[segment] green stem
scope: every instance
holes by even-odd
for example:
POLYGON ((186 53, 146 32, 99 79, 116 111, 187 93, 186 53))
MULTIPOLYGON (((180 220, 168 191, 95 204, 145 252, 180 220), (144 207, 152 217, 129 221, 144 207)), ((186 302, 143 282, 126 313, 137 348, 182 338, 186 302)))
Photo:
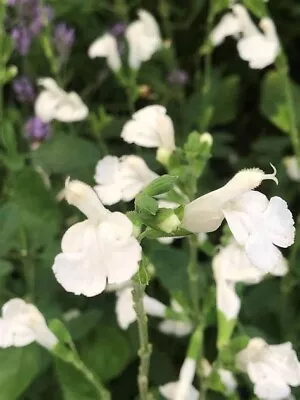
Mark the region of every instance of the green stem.
POLYGON ((198 248, 197 239, 196 235, 190 235, 188 238, 189 247, 190 255, 188 267, 188 273, 190 293, 194 316, 195 320, 198 321, 200 316, 199 295, 199 284, 200 278, 199 273, 197 255, 198 257, 198 248))
POLYGON ((111 398, 110 394, 105 388, 102 384, 95 376, 92 371, 90 371, 87 367, 80 359, 76 357, 73 362, 74 367, 82 373, 95 389, 98 395, 99 399, 100 400, 110 400, 111 398))
POLYGON ((134 286, 132 294, 134 302, 134 306, 137 316, 138 327, 140 348, 138 353, 140 358, 140 361, 138 377, 138 384, 140 400, 148 400, 149 372, 151 350, 151 345, 149 342, 148 333, 147 316, 144 309, 143 300, 145 292, 145 285, 141 283, 134 282, 134 286))

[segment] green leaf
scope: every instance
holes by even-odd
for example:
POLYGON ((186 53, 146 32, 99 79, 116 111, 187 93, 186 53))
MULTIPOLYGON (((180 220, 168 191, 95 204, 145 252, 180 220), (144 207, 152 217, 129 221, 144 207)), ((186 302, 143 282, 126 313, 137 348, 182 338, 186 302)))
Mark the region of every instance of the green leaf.
POLYGON ((59 340, 61 342, 71 344, 73 343, 72 338, 69 332, 65 326, 63 322, 57 319, 53 319, 55 320, 51 320, 49 324, 49 327, 59 340))
MULTIPOLYGON (((270 71, 265 77, 262 86, 260 109, 261 112, 267 119, 284 132, 289 133, 290 129, 289 112, 285 94, 285 90, 280 73, 274 71, 270 71)), ((292 86, 292 91, 295 105, 300 103, 300 87, 291 81, 289 82, 292 86)), ((300 130, 300 114, 296 112, 297 126, 300 130)))
POLYGON ((260 19, 266 16, 267 14, 266 6, 262 0, 243 0, 243 2, 246 8, 247 8, 260 19))
POLYGON ((98 326, 100 319, 101 321, 101 316, 102 312, 99 310, 94 309, 90 309, 80 315, 76 318, 73 319, 67 323, 66 323, 74 341, 82 338, 86 336, 97 324, 98 326))
POLYGON ((131 348, 128 340, 121 330, 111 325, 107 324, 99 327, 99 329, 93 331, 90 335, 86 336, 84 341, 78 346, 80 355, 86 365, 93 370, 98 377, 103 381, 106 381, 116 377, 121 374, 131 360, 132 356, 131 348))
POLYGON ((47 365, 49 358, 44 350, 34 344, 32 345, 20 348, 16 348, 0 349, 0 386, 1 400, 14 400, 19 398, 22 394, 43 370, 47 365))
POLYGON ((62 134, 56 134, 53 138, 41 145, 36 151, 32 152, 32 158, 35 164, 40 166, 48 173, 59 173, 76 177, 81 179, 90 178, 89 173, 92 174, 96 164, 100 157, 100 153, 95 144, 77 136, 62 134))
POLYGON ((19 205, 23 227, 24 227, 29 238, 34 247, 46 244, 56 235, 58 228, 58 209, 53 195, 50 190, 46 188, 41 176, 35 171, 29 168, 26 168, 16 175, 14 183, 15 185, 15 202, 19 205))
POLYGON ((157 275, 161 282, 170 293, 183 292, 188 295, 189 291, 188 282, 187 270, 188 260, 188 254, 180 250, 172 248, 168 248, 156 242, 152 247, 150 252, 149 257, 153 264, 155 268, 157 275))
POLYGON ((18 241, 17 237, 19 233, 20 225, 20 214, 19 209, 17 205, 13 203, 5 203, 0 209, 0 224, 1 228, 0 243, 0 256, 2 257, 6 255, 14 246, 18 241))
POLYGON ((212 119, 211 124, 212 126, 219 125, 224 125, 229 123, 235 119, 237 114, 237 110, 239 94, 240 90, 240 80, 239 76, 235 75, 231 75, 221 80, 215 97, 214 106, 214 110, 212 119))
POLYGON ((56 372, 61 388, 64 400, 87 400, 96 399, 97 395, 92 385, 87 380, 82 373, 78 371, 75 367, 60 360, 56 359, 55 366, 56 364, 56 372))

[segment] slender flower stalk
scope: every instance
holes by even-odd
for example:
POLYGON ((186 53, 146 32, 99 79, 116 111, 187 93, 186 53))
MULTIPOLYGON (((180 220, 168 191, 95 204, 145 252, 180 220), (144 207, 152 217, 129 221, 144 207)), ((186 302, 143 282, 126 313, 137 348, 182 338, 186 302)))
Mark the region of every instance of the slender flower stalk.
POLYGON ((149 342, 147 321, 148 321, 147 315, 145 311, 144 306, 143 300, 145 292, 145 285, 141 283, 135 282, 134 287, 132 294, 133 294, 134 306, 137 316, 138 327, 139 335, 140 348, 138 353, 140 358, 140 361, 138 377, 138 383, 140 400, 147 400, 148 396, 148 391, 149 379, 148 377, 149 373, 150 359, 152 348, 151 344, 149 342))

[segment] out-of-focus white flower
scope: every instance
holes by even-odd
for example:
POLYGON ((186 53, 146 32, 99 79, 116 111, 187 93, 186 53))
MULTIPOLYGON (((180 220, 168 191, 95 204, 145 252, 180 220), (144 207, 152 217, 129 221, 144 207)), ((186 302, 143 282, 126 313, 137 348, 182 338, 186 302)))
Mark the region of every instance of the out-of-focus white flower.
POLYGON ((175 149, 174 128, 172 120, 166 113, 165 107, 158 105, 153 105, 151 106, 147 106, 133 114, 132 119, 125 124, 122 131, 121 136, 123 140, 129 143, 134 143, 143 147, 164 149, 171 153, 175 149))
POLYGON ((94 41, 90 46, 88 50, 88 54, 90 58, 103 57, 107 59, 107 63, 110 68, 114 71, 118 71, 121 67, 121 58, 118 49, 117 41, 115 37, 108 33, 106 33, 94 41))
POLYGON ((226 13, 222 18, 219 23, 212 31, 210 36, 211 40, 215 47, 223 43, 226 37, 231 36, 237 36, 241 31, 241 26, 239 20, 236 16, 231 13, 226 13))
POLYGON ((222 187, 198 198, 185 206, 184 214, 182 224, 184 228, 194 233, 211 232, 219 228, 224 218, 223 207, 230 201, 259 186, 263 180, 271 179, 277 182, 276 174, 266 174, 261 170, 257 168, 245 169, 240 171, 226 184, 222 187))
POLYGON ((291 245, 294 241, 294 235, 295 231, 293 217, 287 206, 286 202, 279 197, 274 197, 269 200, 262 193, 250 190, 259 185, 264 179, 272 179, 277 183, 276 173, 267 175, 258 169, 241 170, 223 187, 198 198, 185 207, 182 224, 184 228, 195 233, 215 231, 225 218, 237 242, 244 246, 248 257, 255 266, 265 272, 272 272, 280 260, 281 254, 277 246, 285 248, 291 245))
MULTIPOLYGON (((127 329, 131 323, 135 322, 137 318, 136 313, 134 309, 134 304, 132 296, 133 287, 128 287, 117 292, 116 313, 119 326, 123 329, 127 329)), ((157 317, 164 317, 166 309, 165 305, 159 301, 147 295, 144 295, 143 301, 145 312, 149 315, 157 317)))
POLYGON ((122 200, 125 201, 130 201, 134 199, 139 192, 143 189, 153 180, 159 176, 157 174, 150 170, 142 158, 134 155, 124 156, 120 158, 108 155, 99 161, 96 167, 96 172, 94 177, 97 184, 95 189, 103 204, 108 205, 114 204, 122 200))
POLYGON ((237 367, 248 374, 250 379, 254 384, 254 392, 258 398, 266 400, 276 400, 285 399, 292 394, 289 386, 295 387, 300 385, 300 364, 290 342, 288 342, 278 345, 268 345, 262 338, 252 338, 249 342, 246 348, 237 354, 236 361, 237 367))
POLYGON ((144 10, 139 10, 137 14, 138 14, 139 19, 130 24, 126 30, 125 35, 128 42, 129 48, 129 58, 128 62, 130 67, 133 69, 138 69, 142 62, 148 61, 153 55, 157 51, 162 47, 162 39, 160 33, 159 27, 156 21, 152 15, 148 12, 144 10))
MULTIPOLYGON (((235 283, 242 282, 246 284, 256 284, 265 278, 265 271, 259 270, 256 266, 252 264, 247 255, 244 248, 234 241, 233 240, 230 244, 220 250, 218 254, 213 259, 213 268, 217 289, 217 308, 225 315, 227 320, 235 319, 239 313, 241 302, 235 291, 235 283)), ((271 272, 273 275, 282 276, 286 274, 288 270, 286 261, 281 254, 278 262, 271 272)))
POLYGON ((77 93, 73 92, 68 93, 61 89, 52 78, 43 78, 38 80, 38 84, 44 88, 36 99, 35 106, 35 114, 44 122, 49 122, 54 119, 63 122, 73 122, 85 119, 88 115, 88 109, 77 93))
POLYGON ((81 314, 81 311, 78 309, 74 308, 67 311, 63 314, 63 319, 68 322, 73 320, 79 318, 81 314))
POLYGON ((56 337, 48 327, 44 317, 36 307, 32 304, 28 304, 23 300, 19 298, 14 298, 5 303, 2 308, 2 316, 0 319, 0 347, 6 348, 11 346, 22 347, 30 344, 36 342, 42 346, 50 350, 55 347, 58 342, 56 337))
POLYGON ((62 239, 62 253, 57 255, 54 262, 53 269, 56 278, 66 291, 79 295, 82 294, 88 297, 94 296, 103 292, 107 284, 118 284, 128 281, 138 270, 141 257, 141 247, 138 242, 132 235, 133 227, 131 222, 124 214, 117 212, 112 213, 103 206, 95 191, 91 187, 84 183, 76 180, 72 181, 66 180, 65 196, 68 203, 74 205, 88 218, 84 221, 77 223, 68 229, 62 239))
POLYGON ((233 201, 227 203, 223 209, 224 214, 231 231, 239 244, 244 246, 247 255, 252 263, 264 272, 268 272, 273 273, 273 269, 277 266, 282 257, 281 253, 276 246, 284 248, 291 246, 294 242, 295 229, 292 215, 288 208, 287 203, 279 197, 272 197, 269 202, 266 196, 259 192, 253 191, 249 191, 233 201))
MULTIPOLYGON (((187 335, 191 333, 193 329, 193 325, 188 321, 183 321, 167 319, 163 321, 158 325, 158 328, 162 333, 179 337, 182 337, 187 335)), ((172 299, 171 302, 171 308, 176 312, 180 314, 184 311, 180 304, 176 301, 172 299)))
POLYGON ((286 169, 286 172, 289 178, 294 181, 299 182, 300 182, 300 169, 298 166, 297 160, 295 156, 288 156, 290 157, 286 157, 283 159, 283 163, 286 169))
POLYGON ((232 13, 228 13, 223 17, 218 25, 214 29, 211 34, 211 39, 214 45, 218 45, 222 43, 227 36, 235 36, 237 39, 237 47, 240 57, 244 60, 248 62, 250 67, 254 69, 262 69, 274 63, 274 62, 280 51, 280 44, 274 23, 270 18, 263 18, 260 22, 260 27, 263 32, 258 29, 251 19, 247 10, 243 5, 239 4, 232 5, 232 13))
POLYGON ((196 369, 196 360, 190 358, 186 358, 183 363, 180 372, 179 376, 179 380, 175 382, 171 382, 161 386, 159 388, 160 393, 168 400, 197 400, 199 397, 199 392, 194 388, 192 384, 194 377, 196 369))

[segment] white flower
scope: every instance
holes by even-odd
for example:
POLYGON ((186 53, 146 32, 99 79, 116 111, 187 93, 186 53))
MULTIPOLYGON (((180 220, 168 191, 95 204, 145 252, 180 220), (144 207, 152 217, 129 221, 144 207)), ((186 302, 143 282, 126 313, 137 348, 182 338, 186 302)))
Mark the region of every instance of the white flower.
MULTIPOLYGON (((242 282, 246 284, 255 284, 263 280, 266 274, 251 263, 243 247, 234 241, 233 240, 230 244, 220 250, 218 254, 213 259, 213 268, 217 289, 217 308, 226 316, 227 320, 235 319, 239 312, 241 302, 235 291, 235 283, 242 282)), ((279 260, 272 272, 273 275, 280 276, 285 275, 288 270, 286 260, 281 256, 279 260)))
POLYGON ((155 148, 160 148, 165 149, 171 152, 175 149, 174 128, 171 118, 166 114, 166 110, 163 106, 157 105, 150 106, 147 106, 133 114, 132 119, 125 124, 122 131, 121 136, 123 140, 129 143, 134 143, 142 147, 155 148))
POLYGON ((91 297, 101 293, 105 288, 107 284, 117 284, 125 282, 130 279, 138 270, 141 257, 141 248, 138 242, 132 235, 133 226, 130 220, 123 214, 119 212, 111 212, 104 208, 95 191, 89 186, 79 181, 66 181, 65 195, 68 202, 76 207, 86 215, 87 219, 74 225, 67 230, 62 239, 62 253, 56 256, 53 267, 56 278, 66 291, 91 297))
POLYGON ((103 204, 108 205, 114 204, 122 200, 125 201, 130 201, 134 199, 139 192, 143 189, 153 180, 159 176, 157 174, 150 170, 142 158, 134 155, 130 155, 119 158, 114 156, 106 156, 97 163, 95 177, 96 184, 95 189, 103 204))
MULTIPOLYGON (((117 296, 116 309, 117 320, 119 325, 122 329, 127 329, 131 323, 135 322, 137 318, 136 313, 134 309, 134 304, 132 296, 133 287, 128 287, 117 292, 117 296)), ((164 317, 166 309, 165 305, 159 301, 147 295, 144 295, 143 301, 145 312, 149 315, 157 317, 164 317)))
POLYGON ((247 348, 238 353, 236 360, 237 367, 243 371, 248 373, 249 377, 254 384, 254 393, 258 398, 266 400, 277 400, 284 399, 291 395, 290 386, 295 387, 300 385, 300 364, 290 342, 288 342, 278 345, 269 345, 262 339, 258 338, 254 338, 249 341, 247 348))
POLYGON ((198 198, 185 206, 184 214, 182 224, 184 228, 194 233, 211 232, 219 228, 224 218, 223 209, 228 202, 255 188, 260 185, 263 180, 270 179, 277 181, 275 174, 266 174, 261 170, 257 168, 240 170, 229 182, 222 187, 198 198))
POLYGON ((233 393, 236 391, 237 387, 237 382, 234 376, 231 371, 221 368, 218 371, 219 376, 221 381, 225 387, 228 393, 233 393))
POLYGON ((287 203, 279 197, 272 197, 269 202, 267 197, 260 192, 250 191, 227 203, 223 209, 224 214, 231 231, 239 244, 244 246, 247 255, 251 262, 258 268, 265 272, 273 272, 273 270, 280 261, 282 256, 277 246, 284 248, 291 246, 294 242, 295 229, 292 215, 288 208, 287 203))
POLYGON ((159 27, 156 21, 152 15, 148 12, 144 10, 139 10, 138 13, 139 19, 130 24, 126 30, 125 35, 129 45, 129 58, 128 62, 130 67, 133 69, 137 69, 140 67, 141 63, 149 60, 155 52, 159 50, 162 46, 162 39, 160 33, 159 27))
POLYGON ((5 303, 2 308, 2 318, 0 318, 0 347, 6 348, 11 346, 22 347, 30 344, 36 341, 38 343, 42 346, 48 349, 54 348, 59 341, 47 326, 45 319, 38 309, 33 304, 28 304, 23 300, 18 298, 14 298, 5 303))
POLYGON ((78 94, 74 92, 66 92, 58 86, 56 82, 51 78, 43 78, 38 80, 38 84, 44 88, 37 98, 35 104, 35 114, 44 122, 49 122, 54 119, 63 122, 73 122, 85 119, 88 115, 88 108, 82 101, 78 94))
POLYGON ((196 369, 196 361, 190 358, 186 358, 183 363, 180 372, 179 376, 179 380, 175 382, 171 382, 161 386, 159 388, 160 393, 168 400, 197 400, 199 397, 199 392, 194 388, 192 384, 194 377, 196 369))
POLYGON ((99 38, 94 41, 90 46, 88 50, 88 54, 90 58, 103 57, 107 59, 108 66, 114 71, 118 71, 121 67, 121 60, 119 52, 116 38, 112 35, 108 33, 106 33, 99 38))
POLYGON ((227 36, 235 36, 237 39, 237 47, 240 57, 244 60, 248 62, 250 67, 254 69, 262 69, 274 63, 280 51, 280 45, 275 25, 270 18, 263 18, 260 22, 260 26, 263 32, 258 29, 251 19, 246 8, 240 4, 236 4, 232 6, 232 13, 228 13, 223 17, 218 25, 214 29, 211 34, 211 39, 214 45, 218 45, 222 43, 227 36))
MULTIPOLYGON (((193 327, 192 323, 188 321, 184 321, 167 319, 163 321, 158 325, 158 327, 159 331, 165 334, 174 336, 181 337, 185 336, 191 333, 193 329, 193 327)), ((172 299, 171 302, 171 308, 176 312, 179 314, 184 312, 182 311, 184 311, 180 304, 176 301, 172 299)))
POLYGON ((241 26, 239 20, 236 16, 231 13, 226 13, 222 18, 219 23, 212 31, 210 36, 211 40, 215 47, 221 44, 222 44, 226 37, 231 36, 235 36, 241 32, 241 26))
POLYGON ((283 162, 286 169, 286 172, 289 178, 294 181, 299 182, 300 182, 300 169, 298 165, 297 160, 295 156, 290 156, 284 158, 283 162))

